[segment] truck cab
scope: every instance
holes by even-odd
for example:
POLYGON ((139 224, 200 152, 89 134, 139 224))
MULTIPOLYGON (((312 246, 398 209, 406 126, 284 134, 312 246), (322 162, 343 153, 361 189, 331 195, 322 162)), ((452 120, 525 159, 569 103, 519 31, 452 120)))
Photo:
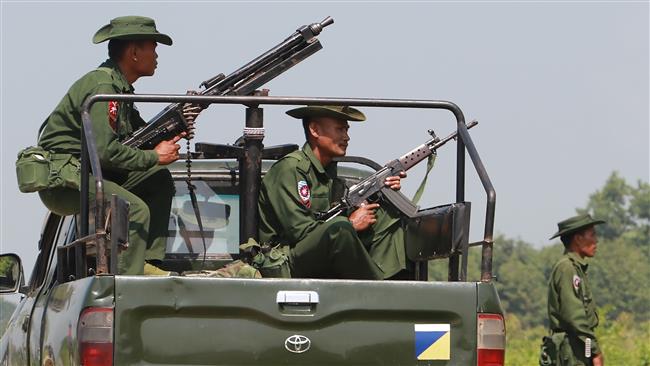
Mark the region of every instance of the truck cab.
MULTIPOLYGON (((0 342, 1 364, 48 365, 403 365, 503 365, 505 357, 505 318, 491 274, 492 239, 495 193, 466 128, 461 111, 451 102, 399 100, 263 97, 139 96, 139 101, 184 101, 189 98, 194 102, 242 104, 247 108, 245 128, 261 130, 263 126, 259 105, 323 103, 359 106, 438 108, 450 109, 456 118, 458 134, 457 194, 454 202, 430 209, 438 213, 430 239, 406 245, 409 258, 417 264, 414 276, 409 280, 393 281, 293 278, 228 278, 181 275, 203 270, 215 270, 244 257, 238 245, 257 234, 257 195, 260 179, 275 161, 299 146, 290 144, 264 148, 258 132, 244 137, 242 145, 197 144, 193 158, 191 175, 203 228, 201 232, 188 188, 185 162, 177 162, 169 166, 177 188, 169 220, 166 257, 161 267, 182 274, 168 277, 118 275, 114 265, 120 242, 126 240, 124 224, 128 205, 112 197, 90 203, 82 190, 82 213, 64 218, 51 213, 44 220, 37 262, 27 284, 18 256, 7 254, 0 255, 0 292, 24 294, 0 342), (466 228, 469 224, 471 204, 464 201, 465 159, 467 151, 488 195, 484 240, 469 244, 466 228), (467 257, 470 246, 482 246, 481 282, 467 282, 467 257), (430 281, 426 271, 431 261, 448 261, 448 281, 430 281)), ((344 157, 338 175, 352 186, 382 166, 362 157, 344 157)), ((100 170, 91 139, 82 169, 100 170)), ((88 106, 94 101, 134 97, 123 95, 99 95, 91 97, 88 106)))

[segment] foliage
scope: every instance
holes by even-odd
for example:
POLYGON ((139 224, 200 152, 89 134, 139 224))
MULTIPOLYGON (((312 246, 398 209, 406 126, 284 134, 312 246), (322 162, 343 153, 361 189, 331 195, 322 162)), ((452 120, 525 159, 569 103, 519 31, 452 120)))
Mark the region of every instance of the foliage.
POLYGON ((13 273, 13 269, 15 266, 15 262, 11 257, 5 256, 7 257, 1 257, 0 260, 0 275, 5 276, 7 276, 13 273))
POLYGON ((541 341, 542 337, 548 333, 547 329, 543 326, 525 327, 522 324, 517 315, 509 313, 506 317, 507 330, 506 345, 506 365, 537 365, 538 363, 541 341))
MULTIPOLYGON (((627 365, 650 366, 650 320, 639 323, 628 313, 622 313, 614 321, 602 322, 596 332, 607 365, 627 365)), ((507 329, 506 366, 537 365, 542 337, 549 332, 544 326, 523 327, 517 316, 509 313, 506 317, 507 329)), ((599 308, 599 313, 608 315, 608 308, 599 308)))
POLYGON ((576 210, 580 213, 591 213, 595 217, 607 221, 607 224, 597 226, 600 237, 605 240, 616 240, 620 239, 636 245, 647 253, 648 249, 647 245, 650 238, 650 184, 646 182, 638 182, 636 187, 627 184, 615 171, 608 179, 602 189, 592 194, 586 207, 576 210))

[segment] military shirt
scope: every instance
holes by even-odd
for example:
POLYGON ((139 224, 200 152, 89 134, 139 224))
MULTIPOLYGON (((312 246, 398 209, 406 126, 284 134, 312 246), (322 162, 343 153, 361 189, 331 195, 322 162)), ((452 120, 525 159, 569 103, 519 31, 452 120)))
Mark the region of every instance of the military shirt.
MULTIPOLYGON (((69 153, 79 158, 81 147, 80 141, 82 121, 81 117, 82 105, 88 96, 99 93, 112 94, 132 94, 134 90, 119 69, 118 65, 110 59, 101 64, 99 68, 88 73, 75 82, 45 122, 45 126, 39 140, 39 145, 46 149, 61 153, 69 153)), ((111 102, 95 102, 91 108, 90 113, 97 150, 102 168, 123 173, 136 170, 141 171, 151 168, 158 164, 158 156, 155 151, 130 148, 120 143, 120 140, 145 123, 131 103, 109 101, 111 102)))
POLYGON ((292 152, 275 163, 262 180, 258 204, 260 217, 259 238, 262 243, 282 244, 292 246, 305 237, 323 222, 315 219, 314 212, 328 210, 333 202, 341 198, 337 192, 342 192, 344 183, 337 176, 337 168, 335 162, 324 167, 314 154, 310 146, 306 143, 301 150, 292 152))
POLYGON ((588 265, 585 259, 573 252, 568 252, 554 265, 549 282, 548 301, 548 312, 551 331, 565 331, 571 336, 576 336, 584 343, 586 338, 590 338, 592 343, 591 351, 593 355, 600 354, 600 349, 594 331, 599 322, 597 311, 589 285, 587 274, 588 265))

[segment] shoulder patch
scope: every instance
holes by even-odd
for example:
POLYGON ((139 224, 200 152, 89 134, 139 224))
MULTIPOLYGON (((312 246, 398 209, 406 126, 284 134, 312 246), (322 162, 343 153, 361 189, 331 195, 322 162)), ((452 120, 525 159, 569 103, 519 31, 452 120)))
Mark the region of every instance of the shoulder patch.
POLYGON ((311 208, 310 192, 310 188, 308 184, 305 180, 302 180, 297 183, 298 194, 301 201, 307 208, 311 208))
POLYGON ((580 286, 581 282, 581 278, 578 275, 574 275, 572 281, 574 289, 574 290, 578 290, 580 286))
POLYGON ((109 101, 108 104, 108 120, 111 128, 116 132, 116 124, 118 116, 118 102, 116 101, 109 101))

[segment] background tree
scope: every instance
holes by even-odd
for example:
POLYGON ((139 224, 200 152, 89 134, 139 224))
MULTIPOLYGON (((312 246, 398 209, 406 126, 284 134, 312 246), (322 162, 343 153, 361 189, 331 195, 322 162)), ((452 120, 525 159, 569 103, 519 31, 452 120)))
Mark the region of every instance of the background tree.
POLYGON ((623 239, 628 242, 644 247, 646 253, 648 249, 647 243, 650 238, 650 183, 638 181, 636 187, 630 186, 617 172, 613 172, 606 182, 603 188, 590 195, 586 208, 578 209, 578 213, 590 213, 595 217, 608 222, 597 227, 601 239, 608 240, 614 240, 623 239))

